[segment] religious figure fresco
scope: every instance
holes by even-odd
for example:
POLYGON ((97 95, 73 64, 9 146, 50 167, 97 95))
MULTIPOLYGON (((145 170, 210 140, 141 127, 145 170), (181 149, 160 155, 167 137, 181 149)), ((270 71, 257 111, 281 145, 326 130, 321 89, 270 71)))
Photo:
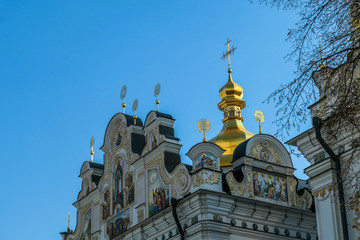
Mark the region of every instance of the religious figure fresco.
POLYGON ((126 199, 126 203, 129 205, 130 204, 134 201, 134 187, 133 174, 131 171, 127 176, 125 180, 126 199))
POLYGON ((102 215, 103 219, 106 219, 109 215, 110 217, 110 193, 109 189, 106 189, 105 193, 104 194, 104 202, 102 206, 102 215))
POLYGON ((216 168, 217 166, 217 160, 215 156, 210 153, 204 153, 202 154, 201 154, 195 158, 195 170, 205 167, 210 168, 216 168))
POLYGON ((260 152, 260 156, 261 160, 268 161, 266 162, 270 161, 271 157, 271 155, 267 149, 262 149, 260 152))
POLYGON ((113 181, 113 196, 114 210, 117 204, 118 204, 122 207, 120 208, 124 207, 124 203, 123 184, 123 169, 119 162, 117 164, 114 172, 113 181))
POLYGON ((115 143, 117 147, 118 146, 119 146, 121 142, 122 138, 121 134, 119 133, 115 143))
POLYGON ((151 216, 156 213, 168 207, 169 207, 169 188, 165 187, 161 182, 158 172, 158 170, 154 169, 148 171, 148 194, 149 212, 149 216, 151 216))
POLYGON ((107 225, 106 231, 110 239, 112 239, 116 237, 127 230, 129 226, 130 222, 130 212, 129 210, 123 211, 125 212, 120 213, 120 209, 117 209, 117 213, 115 217, 108 221, 106 227, 107 225))
POLYGON ((81 234, 80 240, 91 240, 91 210, 90 210, 85 214, 84 219, 83 226, 81 234))
POLYGON ((152 149, 153 149, 157 146, 157 142, 156 137, 157 136, 153 135, 152 140, 152 149))
POLYGON ((254 195, 270 199, 282 201, 286 201, 288 200, 286 179, 284 177, 276 176, 266 173, 259 171, 254 171, 253 173, 254 195))

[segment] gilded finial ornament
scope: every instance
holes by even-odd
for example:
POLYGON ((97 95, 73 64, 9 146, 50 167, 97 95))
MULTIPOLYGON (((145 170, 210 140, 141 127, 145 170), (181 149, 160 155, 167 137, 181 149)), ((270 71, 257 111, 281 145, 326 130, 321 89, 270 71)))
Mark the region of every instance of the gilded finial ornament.
POLYGON ((258 110, 256 110, 254 114, 254 116, 256 120, 259 124, 259 134, 263 133, 261 131, 261 125, 264 121, 264 115, 262 111, 258 110))
POLYGON ((127 90, 127 86, 125 85, 124 85, 121 90, 120 97, 123 102, 122 105, 122 110, 124 114, 125 112, 125 106, 126 108, 125 99, 124 101, 126 94, 127 90))
POLYGON ((91 137, 90 144, 91 151, 90 152, 91 157, 90 161, 93 162, 93 157, 94 153, 93 149, 94 143, 94 137, 91 137))
POLYGON ((231 70, 231 66, 230 55, 233 54, 236 49, 237 48, 232 46, 230 47, 229 43, 230 45, 231 40, 227 39, 227 42, 224 44, 227 45, 227 51, 222 54, 224 55, 220 58, 224 60, 227 58, 228 60, 228 71, 229 73, 233 70, 231 70))
POLYGON ((138 99, 135 99, 132 106, 132 110, 134 113, 133 120, 134 118, 134 123, 136 126, 136 122, 137 116, 136 115, 136 111, 138 107, 138 99))
POLYGON ((68 223, 67 232, 70 232, 70 212, 68 212, 68 223))
POLYGON ((159 98, 160 88, 160 83, 157 83, 154 90, 154 96, 158 99, 155 101, 156 105, 156 110, 158 113, 159 109, 159 106, 160 102, 158 96, 159 98))
POLYGON ((200 132, 204 134, 204 137, 203 142, 206 142, 207 141, 205 135, 205 133, 209 131, 211 127, 211 124, 209 120, 207 119, 203 119, 199 120, 199 121, 197 125, 197 127, 199 131, 200 132))

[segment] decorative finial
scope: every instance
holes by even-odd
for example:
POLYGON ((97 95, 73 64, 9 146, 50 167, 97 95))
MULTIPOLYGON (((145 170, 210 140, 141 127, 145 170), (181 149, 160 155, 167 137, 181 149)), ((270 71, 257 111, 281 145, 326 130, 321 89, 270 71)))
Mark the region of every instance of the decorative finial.
POLYGON ((68 223, 67 232, 69 233, 71 231, 70 226, 70 212, 68 212, 68 223))
POLYGON ((210 121, 207 119, 200 119, 197 125, 198 130, 204 134, 204 137, 203 142, 206 142, 207 141, 205 137, 205 133, 209 131, 211 127, 210 121))
POLYGON ((158 99, 155 101, 156 105, 156 109, 158 110, 156 110, 158 113, 159 109, 159 104, 160 102, 158 96, 159 98, 160 88, 160 83, 157 83, 154 90, 154 96, 158 99))
POLYGON ((254 116, 256 120, 259 124, 259 134, 263 133, 261 131, 261 125, 264 121, 264 115, 262 111, 258 110, 256 110, 254 114, 254 116))
POLYGON ((136 125, 136 121, 137 117, 136 115, 136 111, 138 107, 138 99, 135 99, 132 106, 132 110, 134 113, 133 120, 134 118, 134 125, 136 125))
POLYGON ((323 52, 321 46, 321 44, 319 44, 320 48, 320 52, 321 62, 320 69, 324 69, 323 68, 327 66, 324 64, 323 56, 323 52))
POLYGON ((91 137, 90 144, 91 151, 90 152, 91 157, 90 161, 93 162, 93 157, 94 153, 93 149, 94 143, 94 137, 91 137))
POLYGON ((125 106, 126 108, 125 100, 124 100, 126 95, 127 87, 128 86, 124 85, 121 90, 120 97, 122 101, 123 101, 122 106, 123 113, 125 113, 125 106))
POLYGON ((233 54, 236 49, 236 47, 231 46, 231 49, 229 43, 232 41, 227 38, 227 42, 224 44, 227 45, 227 51, 222 54, 224 55, 220 58, 224 60, 227 58, 228 60, 228 72, 230 73, 232 72, 231 67, 230 55, 233 54))

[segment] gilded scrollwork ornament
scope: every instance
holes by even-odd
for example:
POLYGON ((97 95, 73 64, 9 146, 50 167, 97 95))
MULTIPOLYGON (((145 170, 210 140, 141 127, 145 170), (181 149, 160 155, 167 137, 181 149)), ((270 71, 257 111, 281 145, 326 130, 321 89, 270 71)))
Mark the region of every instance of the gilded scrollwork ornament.
POLYGON ((246 170, 246 177, 247 181, 246 183, 247 187, 247 191, 248 197, 254 198, 253 181, 253 173, 251 168, 247 167, 246 170))
POLYGON ((233 172, 229 172, 231 173, 227 174, 226 178, 228 185, 229 185, 231 194, 241 196, 243 196, 245 192, 245 188, 244 184, 237 182, 233 174, 233 172))
POLYGON ((328 199, 330 197, 333 187, 332 185, 327 185, 329 186, 326 186, 322 188, 315 191, 314 194, 313 194, 315 198, 317 198, 322 201, 328 199))
POLYGON ((220 174, 216 172, 212 172, 210 175, 207 171, 200 171, 198 172, 192 176, 193 187, 197 187, 203 184, 208 184, 212 185, 214 184, 218 184, 220 179, 220 174))

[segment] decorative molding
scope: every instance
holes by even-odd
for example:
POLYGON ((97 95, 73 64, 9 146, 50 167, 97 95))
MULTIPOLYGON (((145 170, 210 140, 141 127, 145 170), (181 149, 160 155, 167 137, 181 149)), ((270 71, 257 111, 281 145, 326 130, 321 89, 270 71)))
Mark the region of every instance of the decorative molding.
POLYGON ((144 170, 142 170, 138 172, 137 177, 139 178, 143 176, 144 174, 144 170))

